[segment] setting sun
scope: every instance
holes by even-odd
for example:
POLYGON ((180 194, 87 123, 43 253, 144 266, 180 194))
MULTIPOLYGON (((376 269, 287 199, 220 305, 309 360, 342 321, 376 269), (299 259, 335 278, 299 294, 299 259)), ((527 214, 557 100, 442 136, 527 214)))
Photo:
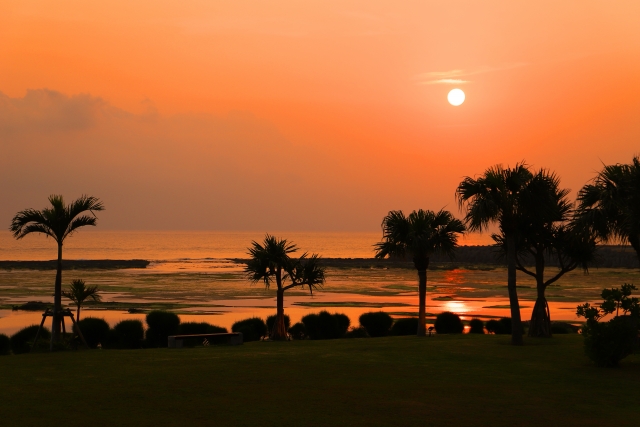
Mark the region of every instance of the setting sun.
POLYGON ((465 100, 465 94, 461 89, 455 88, 457 89, 452 89, 448 94, 447 98, 449 103, 454 106, 458 106, 462 104, 465 100))

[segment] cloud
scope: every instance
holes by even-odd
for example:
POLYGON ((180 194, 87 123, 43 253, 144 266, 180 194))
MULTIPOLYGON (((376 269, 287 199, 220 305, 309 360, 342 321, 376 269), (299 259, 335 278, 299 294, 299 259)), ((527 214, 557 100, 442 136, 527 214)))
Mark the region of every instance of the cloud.
POLYGON ((518 68, 528 65, 527 63, 519 62, 496 67, 485 66, 470 70, 465 70, 457 69, 446 71, 436 71, 424 73, 417 76, 420 84, 463 84, 473 82, 469 80, 460 79, 460 77, 467 77, 482 74, 518 68))

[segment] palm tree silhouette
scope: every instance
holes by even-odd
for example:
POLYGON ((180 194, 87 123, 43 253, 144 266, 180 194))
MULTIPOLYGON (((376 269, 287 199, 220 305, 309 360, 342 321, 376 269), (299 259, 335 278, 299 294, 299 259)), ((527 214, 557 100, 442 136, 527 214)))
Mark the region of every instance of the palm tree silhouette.
POLYGON ((276 320, 269 337, 274 340, 287 340, 284 316, 284 291, 298 286, 308 287, 311 293, 325 283, 325 269, 320 264, 320 257, 316 254, 309 256, 305 253, 298 259, 294 259, 289 256, 298 250, 297 245, 267 234, 264 240, 263 244, 253 241, 248 253, 251 257, 245 268, 249 280, 254 283, 262 281, 268 289, 275 279, 277 290, 276 303, 277 307, 276 320), (286 285, 287 280, 292 283, 286 285))
POLYGON ((476 179, 465 177, 456 190, 456 197, 462 210, 466 208, 465 221, 469 230, 480 231, 486 230, 491 223, 497 223, 504 238, 507 253, 508 287, 512 324, 512 344, 520 346, 523 342, 521 317, 516 286, 516 258, 517 246, 523 214, 527 213, 533 216, 548 207, 545 203, 540 203, 538 199, 546 194, 535 185, 531 185, 534 175, 529 169, 527 165, 523 162, 512 168, 504 168, 500 165, 493 166, 486 170, 482 176, 476 179))
POLYGON ((578 194, 578 201, 577 218, 582 227, 591 229, 603 242, 618 241, 631 244, 640 262, 640 157, 635 156, 630 164, 605 165, 590 184, 585 185, 578 194))
MULTIPOLYGON (((560 189, 560 181, 557 175, 547 170, 542 169, 533 176, 527 187, 528 191, 536 197, 536 203, 547 208, 524 211, 519 220, 519 234, 517 242, 516 269, 536 279, 537 298, 532 312, 529 330, 529 337, 551 337, 550 313, 545 293, 548 286, 554 283, 564 275, 580 266, 586 271, 595 254, 595 238, 584 230, 576 227, 572 220, 572 212, 573 204, 567 199, 570 189, 560 189), (545 265, 548 258, 557 260, 559 270, 550 278, 545 281, 545 265), (532 255, 535 268, 527 268, 522 260, 532 255)), ((506 253, 507 249, 505 234, 495 234, 491 236, 498 246, 506 253)))
POLYGON ((77 306, 76 321, 80 322, 80 311, 82 305, 87 298, 91 298, 92 300, 97 302, 101 301, 101 297, 98 293, 98 286, 87 286, 83 280, 77 279, 72 281, 68 291, 63 291, 62 295, 72 301, 77 306))
POLYGON ((461 221, 454 218, 450 212, 442 210, 436 213, 428 210, 413 211, 407 218, 402 211, 398 210, 389 212, 382 222, 383 236, 383 241, 375 245, 376 252, 375 258, 383 258, 390 256, 411 256, 415 267, 418 271, 419 285, 419 318, 417 336, 426 336, 426 326, 425 322, 426 310, 426 299, 427 271, 429 264, 430 256, 435 253, 441 253, 452 256, 457 244, 457 234, 465 232, 465 227, 461 221))
POLYGON ((18 212, 12 220, 10 229, 16 239, 21 239, 31 233, 41 233, 54 239, 58 246, 57 268, 54 291, 54 304, 52 326, 52 342, 60 339, 62 316, 61 300, 62 296, 62 251, 64 240, 80 227, 96 225, 97 219, 94 212, 104 210, 104 206, 98 198, 84 195, 67 205, 61 195, 51 195, 48 199, 52 207, 40 210, 28 209, 18 212), (82 215, 89 211, 92 215, 82 215))

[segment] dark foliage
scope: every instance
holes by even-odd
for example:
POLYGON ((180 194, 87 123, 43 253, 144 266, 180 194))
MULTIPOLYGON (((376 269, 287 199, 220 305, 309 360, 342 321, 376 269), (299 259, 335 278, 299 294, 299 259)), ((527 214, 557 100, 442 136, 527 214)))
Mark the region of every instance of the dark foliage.
MULTIPOLYGON (((276 315, 270 315, 272 316, 268 316, 266 320, 267 330, 270 331, 272 330, 276 320, 276 315)), ((290 324, 290 318, 288 315, 284 315, 284 317, 285 329, 289 330, 290 324)))
POLYGON ((180 318, 174 313, 166 311, 156 310, 147 314, 146 319, 148 327, 146 334, 146 341, 148 346, 153 347, 168 347, 168 335, 175 335, 179 332, 180 318))
POLYGON ((11 346, 9 337, 3 334, 0 334, 0 355, 9 355, 11 352, 11 346))
POLYGON ((49 308, 53 308, 53 305, 50 303, 45 303, 41 301, 30 301, 20 305, 15 305, 11 307, 13 311, 21 310, 26 311, 44 311, 49 308))
POLYGON ((308 337, 307 331, 305 326, 303 322, 298 322, 289 328, 288 331, 292 339, 297 340, 307 339, 308 337))
POLYGON ((129 349, 136 349, 141 347, 144 336, 144 330, 142 322, 138 320, 123 320, 116 324, 109 334, 108 347, 112 348, 129 349))
MULTIPOLYGON (((218 333, 227 333, 228 329, 204 322, 186 322, 180 324, 178 334, 183 335, 213 334, 218 333)), ((189 338, 183 340, 183 346, 188 347, 192 347, 204 344, 204 339, 200 338, 189 338)), ((218 342, 213 338, 207 338, 207 341, 214 344, 218 342)))
POLYGON ((243 341, 247 342, 250 341, 257 341, 268 334, 267 330, 267 326, 263 319, 255 317, 239 321, 233 324, 231 328, 233 332, 241 332, 243 335, 243 341))
POLYGON ((365 328, 361 327, 357 327, 359 328, 353 328, 347 331, 344 336, 346 338, 368 338, 369 336, 365 328))
POLYGON ((484 334, 484 322, 479 319, 475 318, 470 320, 469 324, 470 328, 469 333, 474 334, 484 334))
POLYGON ((90 348, 96 348, 100 342, 100 344, 104 344, 108 341, 110 330, 109 324, 105 320, 97 318, 87 317, 78 322, 80 330, 90 348))
POLYGON ((302 322, 305 326, 309 338, 314 340, 323 339, 332 339, 341 338, 346 333, 349 326, 348 317, 342 314, 332 314, 326 311, 322 311, 316 314, 310 314, 303 317, 302 322))
POLYGON ((560 322, 555 321, 551 322, 551 330, 552 334, 567 334, 576 333, 578 328, 575 326, 565 322, 560 322))
POLYGON ((438 314, 436 318, 435 325, 436 332, 439 334, 458 334, 463 332, 464 326, 459 316, 454 313, 450 312, 443 312, 438 314))
POLYGON ((410 335, 416 335, 418 326, 419 320, 418 318, 403 318, 401 319, 397 319, 393 324, 390 331, 390 334, 395 336, 410 335))
POLYGON ((498 320, 493 319, 486 322, 486 327, 488 332, 495 334, 511 334, 511 319, 504 317, 498 320))
POLYGON ((361 326, 364 327, 370 337, 380 337, 388 335, 393 322, 393 318, 385 312, 380 311, 378 312, 371 312, 362 314, 359 319, 361 326))
MULTIPOLYGON (((11 336, 10 340, 11 348, 14 354, 20 354, 29 352, 38 331, 39 325, 33 325, 24 328, 11 336)), ((50 331, 45 327, 43 327, 40 333, 40 337, 38 342, 37 349, 43 349, 48 348, 48 341, 51 336, 50 331)))

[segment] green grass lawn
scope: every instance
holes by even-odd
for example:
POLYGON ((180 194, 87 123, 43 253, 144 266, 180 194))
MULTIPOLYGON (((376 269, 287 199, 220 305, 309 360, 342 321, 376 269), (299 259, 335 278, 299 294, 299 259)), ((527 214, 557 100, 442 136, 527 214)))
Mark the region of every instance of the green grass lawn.
POLYGON ((180 349, 78 351, 0 357, 0 424, 4 426, 33 425, 94 426, 206 425, 217 426, 447 426, 640 426, 640 354, 626 358, 619 369, 596 368, 584 357, 581 336, 558 336, 548 340, 527 340, 524 347, 511 347, 506 336, 463 336, 403 337, 347 340, 288 342, 252 342, 241 346, 180 349))

